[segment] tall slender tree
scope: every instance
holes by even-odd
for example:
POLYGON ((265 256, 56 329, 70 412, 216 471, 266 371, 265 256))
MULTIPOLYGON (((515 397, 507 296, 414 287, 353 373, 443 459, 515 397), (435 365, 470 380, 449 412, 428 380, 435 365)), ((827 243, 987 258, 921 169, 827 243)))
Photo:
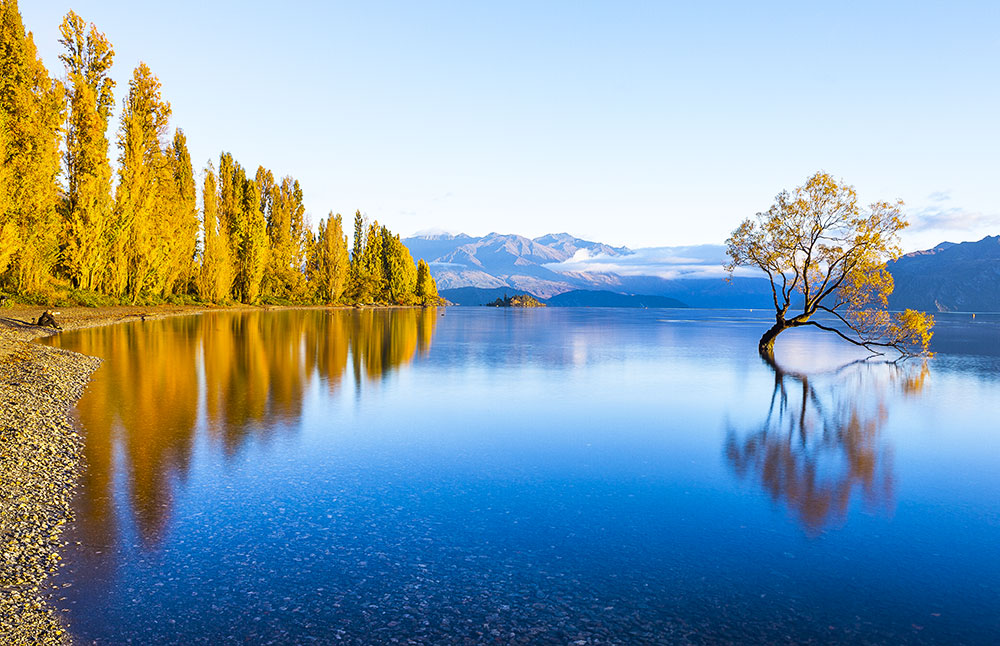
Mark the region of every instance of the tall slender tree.
POLYGON ((113 106, 113 90, 115 83, 108 75, 113 62, 114 52, 110 42, 92 23, 89 28, 81 17, 70 10, 60 26, 61 42, 65 51, 59 56, 64 64, 69 91, 69 111, 66 126, 66 148, 64 159, 67 188, 62 201, 63 225, 60 243, 62 253, 61 266, 73 285, 87 289, 98 289, 103 269, 107 262, 107 231, 112 212, 111 174, 106 133, 113 106))
POLYGON ((260 189, 255 180, 247 178, 245 169, 225 153, 220 159, 220 170, 222 189, 220 198, 222 218, 228 222, 228 234, 234 269, 233 296, 240 302, 251 304, 258 302, 267 261, 268 248, 267 221, 261 209, 260 189))
POLYGON ((116 194, 115 215, 111 238, 111 262, 109 268, 110 293, 119 297, 127 296, 134 303, 147 288, 155 284, 165 259, 164 241, 158 238, 157 216, 163 214, 161 193, 169 164, 164 145, 171 110, 170 104, 162 99, 160 83, 145 63, 139 63, 129 84, 129 94, 125 101, 118 138, 119 158, 119 180, 116 194))
POLYGON ((369 225, 360 262, 360 272, 357 287, 357 297, 360 302, 380 302, 386 300, 387 283, 386 279, 381 230, 377 221, 369 225))
POLYGON ((3 162, 0 166, 0 277, 3 276, 13 256, 18 249, 17 222, 9 215, 13 212, 11 191, 12 175, 10 167, 7 163, 9 146, 9 133, 7 125, 7 115, 0 111, 0 158, 3 162))
POLYGON ((185 135, 179 128, 175 133, 169 152, 168 162, 169 176, 164 183, 173 182, 169 190, 164 190, 161 194, 167 200, 164 223, 164 238, 167 249, 167 263, 164 268, 163 295, 187 292, 193 278, 198 232, 198 216, 196 190, 192 165, 185 135))
POLYGON ((226 228, 220 220, 218 209, 218 194, 214 169, 209 165, 205 172, 202 205, 202 220, 204 240, 199 279, 199 294, 203 299, 217 303, 224 302, 230 297, 233 279, 232 266, 226 228))
POLYGON ((13 249, 0 253, 7 256, 4 267, 6 279, 18 291, 38 290, 48 280, 57 259, 59 223, 56 209, 59 198, 58 176, 60 168, 60 146, 62 131, 64 90, 62 84, 50 78, 37 53, 31 34, 25 32, 16 0, 0 0, 0 119, 6 128, 6 152, 2 161, 6 172, 5 210, 0 215, 0 232, 6 237, 13 230, 13 249))
POLYGON ((292 180, 291 189, 290 230, 290 261, 295 281, 292 285, 293 295, 297 298, 305 297, 306 291, 304 276, 306 234, 309 230, 306 220, 303 191, 298 180, 292 180))
POLYGON ((415 291, 417 298, 424 304, 437 304, 439 297, 436 286, 436 282, 430 272, 428 264, 421 258, 417 264, 417 275, 415 291))
POLYGON ((320 221, 318 231, 313 249, 313 254, 311 278, 315 284, 318 297, 322 301, 329 303, 338 303, 345 290, 349 273, 349 263, 346 237, 343 231, 341 215, 331 213, 325 221, 320 221))
POLYGON ((388 300, 393 303, 406 304, 414 300, 417 275, 417 270, 409 251, 402 242, 398 234, 393 236, 384 225, 381 230, 384 271, 388 292, 388 300))

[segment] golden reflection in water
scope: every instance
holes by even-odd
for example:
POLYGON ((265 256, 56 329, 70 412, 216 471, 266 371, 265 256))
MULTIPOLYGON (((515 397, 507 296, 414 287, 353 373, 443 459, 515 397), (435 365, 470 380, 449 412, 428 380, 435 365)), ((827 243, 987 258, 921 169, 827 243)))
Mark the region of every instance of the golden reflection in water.
POLYGON ((772 362, 767 362, 774 371, 775 381, 767 415, 763 422, 748 432, 729 428, 724 450, 730 465, 740 477, 758 481, 773 500, 787 506, 809 536, 816 536, 828 527, 842 524, 846 519, 853 498, 858 496, 866 508, 890 511, 894 508, 895 479, 892 460, 892 448, 882 436, 888 417, 888 398, 895 391, 909 397, 919 395, 929 374, 926 361, 895 363, 856 362, 843 367, 832 375, 811 376, 783 370, 772 362))
POLYGON ((357 385, 381 379, 429 350, 439 312, 434 308, 387 310, 321 310, 231 313, 220 312, 77 331, 55 343, 65 348, 106 359, 75 411, 85 436, 85 466, 76 503, 77 526, 86 545, 110 546, 118 532, 112 502, 112 490, 128 491, 128 504, 141 542, 148 547, 159 543, 171 511, 171 480, 186 475, 198 426, 199 408, 203 404, 209 442, 220 444, 223 454, 232 457, 249 438, 266 439, 265 434, 293 425, 302 412, 304 392, 316 380, 331 393, 341 387, 350 361, 357 385), (115 484, 116 472, 128 482, 115 484))

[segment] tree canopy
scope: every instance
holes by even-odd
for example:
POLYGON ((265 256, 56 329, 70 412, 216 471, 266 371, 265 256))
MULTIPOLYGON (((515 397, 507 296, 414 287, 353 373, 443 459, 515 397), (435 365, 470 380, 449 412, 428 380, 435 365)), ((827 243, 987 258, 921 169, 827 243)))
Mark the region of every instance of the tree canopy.
POLYGON ((185 133, 171 124, 172 111, 159 79, 145 62, 136 66, 123 100, 117 137, 117 174, 111 171, 108 130, 115 104, 115 84, 110 75, 115 53, 108 37, 71 10, 59 26, 63 82, 51 79, 22 23, 17 0, 0 0, 0 219, 0 291, 38 304, 104 303, 149 303, 189 299, 220 303, 436 304, 440 301, 426 263, 418 267, 398 235, 355 214, 353 253, 349 254, 341 216, 332 214, 319 224, 318 235, 309 227, 300 183, 291 176, 279 177, 262 165, 253 173, 227 153, 220 154, 217 170, 210 164, 197 182, 185 133))
POLYGON ((731 273, 738 267, 752 267, 763 271, 770 280, 776 323, 760 338, 759 349, 762 355, 773 356, 774 339, 784 330, 808 325, 831 332, 850 342, 876 352, 878 348, 891 348, 905 354, 927 351, 934 317, 912 310, 896 313, 888 311, 888 297, 893 289, 893 279, 885 264, 900 255, 899 234, 907 225, 902 209, 903 201, 874 203, 865 208, 858 206, 855 188, 823 172, 818 172, 792 192, 782 190, 769 210, 743 221, 726 242, 730 261, 725 268, 731 273), (820 314, 828 315, 819 320, 813 319, 820 314))

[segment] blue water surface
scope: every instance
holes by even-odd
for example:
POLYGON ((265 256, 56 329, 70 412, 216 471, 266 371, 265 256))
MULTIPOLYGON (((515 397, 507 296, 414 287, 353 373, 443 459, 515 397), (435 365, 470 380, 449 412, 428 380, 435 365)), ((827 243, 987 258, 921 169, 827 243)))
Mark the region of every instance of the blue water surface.
POLYGON ((75 413, 86 440, 86 465, 56 598, 76 642, 106 644, 992 644, 1000 637, 1000 318, 982 315, 939 315, 934 358, 889 362, 822 333, 794 330, 778 338, 776 368, 757 357, 756 340, 768 324, 767 313, 745 311, 451 308, 383 311, 321 310, 207 314, 66 333, 57 344, 106 359, 75 413))

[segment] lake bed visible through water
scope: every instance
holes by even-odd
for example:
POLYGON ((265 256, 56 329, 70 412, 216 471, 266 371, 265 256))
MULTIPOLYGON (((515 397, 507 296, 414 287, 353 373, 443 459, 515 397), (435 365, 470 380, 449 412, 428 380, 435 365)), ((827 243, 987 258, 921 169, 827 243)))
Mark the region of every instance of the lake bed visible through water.
POLYGON ((85 464, 54 602, 78 643, 565 644, 988 644, 1000 641, 1000 316, 940 315, 935 357, 891 363, 818 332, 792 330, 777 340, 777 371, 756 356, 756 340, 770 322, 766 312, 696 310, 432 308, 214 313, 75 331, 48 342, 105 359, 77 407, 85 464))

